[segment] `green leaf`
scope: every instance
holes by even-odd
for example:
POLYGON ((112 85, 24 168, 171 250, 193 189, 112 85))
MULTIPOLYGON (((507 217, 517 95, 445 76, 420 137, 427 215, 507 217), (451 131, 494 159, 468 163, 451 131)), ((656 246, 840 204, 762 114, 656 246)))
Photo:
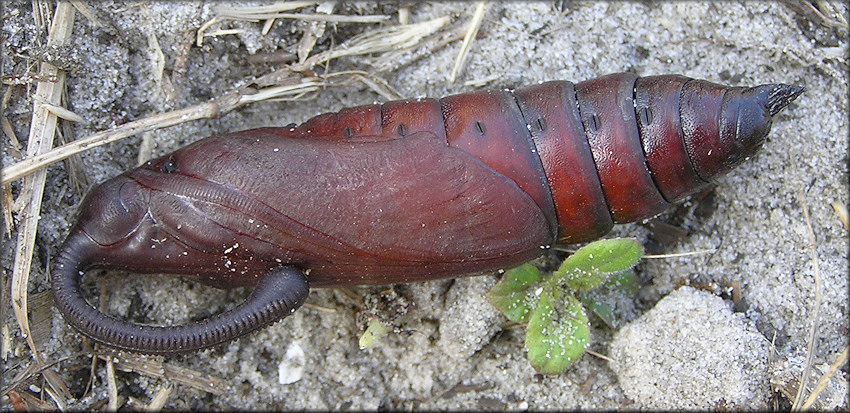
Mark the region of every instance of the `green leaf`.
POLYGON ((616 304, 628 297, 633 297, 637 294, 639 287, 633 271, 634 270, 631 269, 612 275, 607 281, 597 288, 588 291, 581 294, 581 301, 609 327, 615 329, 622 325, 626 310, 619 310, 616 304))
POLYGON ((492 287, 488 293, 488 300, 506 316, 511 320, 517 322, 527 322, 528 316, 530 312, 530 307, 533 303, 533 295, 527 290, 540 278, 540 273, 538 268, 527 263, 507 271, 497 284, 492 287))
POLYGON ((632 268, 637 264, 644 253, 643 246, 634 239, 630 238, 618 239, 600 240, 589 244, 581 248, 565 260, 561 266, 554 274, 553 282, 564 283, 570 288, 576 290, 587 290, 597 287, 613 275, 632 268))
POLYGON ((554 288, 544 288, 540 296, 540 300, 530 317, 526 337, 526 345, 530 362, 537 371, 546 374, 558 374, 567 368, 583 354, 589 342, 589 330, 587 316, 580 302, 570 294, 566 294, 554 288))
POLYGON ((630 269, 611 276, 604 285, 605 287, 609 287, 613 289, 632 296, 636 295, 639 290, 639 286, 635 275, 634 270, 630 269))
POLYGON ((612 306, 603 301, 598 300, 593 296, 589 294, 583 294, 580 300, 610 328, 615 328, 616 323, 614 309, 612 306))

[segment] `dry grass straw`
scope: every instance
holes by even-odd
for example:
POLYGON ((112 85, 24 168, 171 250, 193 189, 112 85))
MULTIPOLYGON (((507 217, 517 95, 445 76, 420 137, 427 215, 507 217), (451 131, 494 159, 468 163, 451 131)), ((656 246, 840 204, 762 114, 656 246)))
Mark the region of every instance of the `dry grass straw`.
POLYGON ((458 75, 466 62, 471 45, 471 44, 478 32, 483 20, 487 8, 488 2, 479 2, 471 20, 453 68, 448 79, 449 83, 454 83, 458 75))
POLYGON ((343 57, 391 52, 399 50, 412 48, 418 44, 427 36, 446 26, 450 20, 448 16, 438 18, 420 23, 405 25, 383 27, 378 29, 366 32, 352 38, 339 47, 315 55, 309 58, 302 64, 304 69, 308 69, 326 62, 343 57))
POLYGON ((682 257, 687 256, 691 256, 705 254, 712 254, 718 251, 716 248, 712 248, 708 249, 704 249, 700 250, 677 253, 659 254, 646 254, 641 258, 652 259, 661 259, 682 257))
MULTIPOLYGON (((36 361, 43 362, 33 341, 28 319, 27 288, 37 227, 46 177, 46 171, 41 169, 26 178, 22 184, 20 197, 27 202, 19 214, 20 222, 16 246, 15 261, 12 277, 12 306, 16 319, 36 361)), ((28 157, 37 156, 51 149, 59 117, 44 104, 59 106, 66 74, 49 63, 42 63, 40 73, 56 77, 57 82, 39 82, 36 89, 27 152, 28 157)), ((59 46, 69 43, 74 23, 74 8, 68 3, 59 3, 49 31, 48 46, 59 46)))
POLYGON ((802 7, 816 17, 822 25, 828 27, 842 29, 846 31, 850 29, 850 25, 844 15, 844 11, 831 2, 823 0, 816 0, 814 1, 804 1, 798 2, 802 7))
MULTIPOLYGON (((27 289, 39 217, 46 179, 46 171, 41 169, 26 177, 21 186, 20 198, 24 203, 19 213, 19 226, 11 284, 11 304, 16 320, 29 347, 34 361, 33 366, 42 367, 45 363, 34 340, 34 336, 30 326, 27 289)), ((58 120, 57 112, 65 84, 65 73, 51 64, 42 63, 39 72, 44 78, 56 78, 55 82, 42 81, 38 83, 33 101, 33 110, 27 150, 27 156, 36 156, 50 150, 56 131, 58 120)), ((64 2, 57 5, 48 33, 48 46, 61 46, 69 43, 75 18, 73 6, 64 2)), ((69 389, 60 376, 50 369, 40 371, 47 384, 45 391, 53 400, 59 409, 64 409, 71 396, 69 389)), ((41 7, 35 7, 34 21, 44 21, 40 15, 42 11, 41 7)), ((3 329, 5 335, 7 325, 3 329)))
MULTIPOLYGON (((806 360, 797 392, 792 405, 792 411, 800 411, 803 407, 804 402, 803 397, 807 387, 811 369, 813 364, 814 355, 817 350, 817 345, 819 321, 819 315, 822 297, 822 289, 818 261, 817 246, 809 214, 805 193, 801 190, 799 195, 809 238, 809 243, 807 246, 811 253, 815 291, 812 307, 811 326, 809 332, 806 360)), ((816 397, 814 391, 809 398, 816 397)))
POLYGON ((17 373, 8 383, 4 383, 5 387, 0 390, 0 394, 6 394, 11 392, 25 382, 31 379, 31 377, 38 374, 42 374, 46 371, 50 371, 49 369, 56 365, 69 360, 79 357, 82 354, 74 354, 61 358, 50 363, 42 364, 38 364, 34 363, 30 364, 25 368, 17 373))
POLYGON ((81 0, 70 0, 70 2, 74 7, 78 11, 89 21, 96 27, 102 27, 103 25, 94 15, 89 9, 87 4, 81 0))
POLYGON ((464 34, 461 26, 456 28, 439 31, 432 35, 422 37, 418 44, 415 48, 405 49, 399 49, 386 52, 373 57, 365 56, 359 57, 365 64, 372 68, 374 73, 390 72, 396 69, 410 64, 428 55, 436 50, 440 50, 449 44, 462 39, 464 34))
POLYGON ((135 354, 109 349, 102 349, 97 352, 97 357, 118 370, 129 372, 133 372, 155 378, 168 380, 169 382, 182 384, 198 390, 217 395, 223 394, 227 387, 224 381, 211 375, 192 369, 161 361, 161 357, 135 354))
POLYGON ((86 123, 84 118, 68 109, 63 107, 44 100, 41 96, 37 95, 33 97, 36 103, 41 105, 44 109, 48 111, 57 117, 65 120, 73 122, 86 123))
POLYGON ((173 386, 169 384, 160 388, 152 399, 151 402, 144 406, 143 410, 148 411, 160 411, 164 406, 166 402, 170 396, 173 390, 173 386))
POLYGON ((104 360, 106 365, 107 377, 108 400, 107 411, 117 411, 119 406, 117 385, 115 381, 115 369, 112 356, 106 356, 104 360))
MULTIPOLYGON (((298 62, 303 63, 312 51, 317 41, 324 33, 327 26, 327 21, 311 21, 306 27, 299 43, 297 50, 298 62)), ((332 14, 335 3, 329 2, 323 2, 316 7, 316 13, 332 14)), ((266 20, 262 32, 264 36, 269 31, 275 20, 274 18, 266 20)))
POLYGON ((240 29, 219 30, 209 33, 205 31, 215 24, 231 20, 252 21, 265 21, 262 33, 266 35, 276 19, 294 19, 303 21, 318 22, 353 23, 378 23, 388 20, 391 16, 379 15, 364 16, 336 15, 322 11, 323 3, 312 1, 296 1, 294 2, 279 2, 266 6, 244 7, 234 7, 222 6, 217 9, 217 16, 203 24, 198 31, 196 39, 197 46, 202 46, 203 38, 240 33, 240 29), (285 12, 319 4, 318 13, 314 14, 298 13, 285 13, 285 12))
MULTIPOLYGON (((807 340, 806 359, 797 385, 796 392, 792 399, 791 411, 799 411, 811 408, 817 401, 818 396, 825 389, 840 367, 847 363, 848 347, 844 350, 830 366, 829 371, 822 375, 812 392, 806 396, 809 381, 812 375, 815 354, 817 350, 818 332, 820 325, 819 314, 822 303, 822 285, 819 267, 819 260, 817 250, 817 245, 808 209, 806 193, 801 188, 798 192, 808 237, 806 248, 810 251, 812 264, 812 275, 814 283, 814 296, 811 303, 811 324, 807 340)), ((796 157, 792 155, 793 167, 797 168, 796 157)), ((841 220, 841 214, 832 202, 831 206, 835 209, 841 220)))
POLYGON ((848 360, 848 353, 850 353, 850 347, 845 347, 844 351, 842 352, 830 366, 829 370, 819 379, 814 389, 802 406, 801 410, 809 410, 817 400, 818 395, 821 394, 838 371, 848 360))
POLYGON ((843 203, 838 201, 834 201, 830 204, 833 209, 837 215, 839 219, 845 228, 846 229, 850 230, 850 218, 848 218, 848 211, 846 205, 843 203))
POLYGON ((585 352, 599 359, 604 360, 608 362, 612 362, 616 360, 607 355, 600 353, 587 349, 586 348, 585 352))

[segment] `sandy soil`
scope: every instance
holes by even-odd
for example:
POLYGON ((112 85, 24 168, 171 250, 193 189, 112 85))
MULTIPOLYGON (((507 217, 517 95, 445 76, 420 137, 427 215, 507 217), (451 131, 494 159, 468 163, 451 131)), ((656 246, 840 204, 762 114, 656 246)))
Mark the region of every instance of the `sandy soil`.
MULTIPOLYGON (((162 389, 171 386, 165 409, 610 409, 658 406, 768 408, 788 401, 772 388, 788 384, 778 379, 778 366, 797 365, 805 357, 812 322, 817 326, 815 364, 831 363, 848 345, 848 233, 829 203, 848 203, 848 135, 847 28, 828 28, 801 5, 772 2, 721 3, 577 2, 559 10, 550 2, 491 3, 464 70, 453 84, 446 80, 461 44, 457 40, 411 64, 379 74, 405 97, 440 96, 483 88, 511 88, 557 79, 580 81, 613 72, 630 71, 643 75, 676 73, 726 84, 794 83, 807 87, 806 93, 779 116, 763 150, 719 182, 712 196, 689 202, 657 219, 688 231, 675 245, 658 246, 649 225, 618 226, 613 235, 637 237, 652 249, 672 253, 711 249, 715 252, 676 258, 648 259, 639 268, 643 288, 625 316, 632 320, 684 284, 725 299, 719 307, 717 301, 688 299, 726 315, 711 318, 687 305, 667 306, 652 328, 666 335, 677 322, 697 326, 684 330, 694 342, 712 342, 697 352, 685 352, 682 340, 655 340, 657 363, 672 366, 662 374, 653 369, 624 372, 621 365, 587 354, 560 376, 537 375, 525 359, 522 328, 512 327, 483 297, 498 275, 395 286, 394 310, 409 305, 397 331, 366 351, 357 347, 369 303, 394 294, 385 287, 313 290, 305 307, 281 323, 219 349, 166 358, 144 358, 142 364, 164 365, 158 374, 119 370, 116 374, 117 392, 124 407, 144 406, 162 389), (800 196, 805 194, 817 247, 821 300, 819 318, 813 321, 815 278, 800 196), (183 367, 212 380, 214 389, 200 390, 175 379, 183 367), (694 396, 688 400, 658 384, 657 374, 676 376, 694 396), (689 363, 688 357, 706 359, 734 352, 749 363, 689 363), (741 387, 717 396, 712 385, 731 375, 742 376, 741 387), (294 366, 301 380, 281 385, 294 366), (691 374, 706 365, 713 366, 706 374, 691 374)), ((3 6, 3 76, 15 76, 34 70, 37 57, 58 55, 54 62, 69 71, 66 106, 86 120, 63 129, 66 135, 79 138, 136 119, 208 101, 269 72, 272 64, 247 62, 253 54, 295 50, 307 23, 279 19, 264 36, 262 22, 226 22, 207 30, 241 28, 241 33, 206 38, 200 48, 194 44, 196 32, 227 2, 89 2, 98 24, 78 13, 69 49, 45 53, 46 33, 34 23, 31 1, 10 1, 3 6)), ((301 122, 320 113, 386 100, 359 83, 323 90, 314 101, 255 103, 215 119, 190 122, 87 151, 76 161, 87 182, 93 185, 134 166, 141 156, 158 156, 214 133, 301 122)), ((110 312, 142 322, 173 324, 219 312, 242 299, 247 291, 218 291, 168 277, 88 276, 91 289, 108 291, 102 302, 110 312)), ((47 364, 68 385, 70 397, 58 395, 62 407, 77 409, 102 408, 108 399, 107 370, 102 362, 96 365, 90 390, 92 348, 48 306, 38 341, 47 364)), ((29 287, 30 298, 49 305, 47 263, 55 255, 88 184, 74 186, 65 162, 50 166, 29 287)), ((2 381, 55 407, 54 399, 37 392, 47 387, 40 373, 13 380, 34 362, 8 306, 2 320, 12 334, 2 381)), ((31 83, 12 87, 4 115, 25 148, 35 87, 31 83)), ((411 23, 447 15, 458 25, 470 19, 475 3, 418 3, 409 7, 411 23)), ((313 53, 330 48, 374 25, 339 23, 328 27, 313 53)), ((336 7, 335 14, 390 14, 386 25, 398 23, 397 5, 357 4, 336 7)), ((618 333, 594 322, 590 350, 607 356, 618 333)), ((316 71, 370 70, 360 59, 342 58, 316 71)), ((4 277, 11 277, 15 231, 3 248, 4 277)), ((18 161, 7 136, 3 160, 4 167, 18 161)), ((558 261, 565 255, 553 252, 545 261, 558 261)), ((12 400, 5 393, 1 402, 7 409, 12 400)))

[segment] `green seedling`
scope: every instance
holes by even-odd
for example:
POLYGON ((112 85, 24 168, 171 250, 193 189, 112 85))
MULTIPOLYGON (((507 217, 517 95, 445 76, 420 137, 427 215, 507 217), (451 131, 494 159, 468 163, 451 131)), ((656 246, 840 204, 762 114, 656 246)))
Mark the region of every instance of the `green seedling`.
POLYGON ((488 294, 489 301, 501 311, 506 317, 515 322, 522 323, 527 323, 533 306, 537 300, 533 292, 529 287, 537 283, 540 276, 539 268, 527 263, 507 271, 499 282, 491 288, 488 294))
POLYGON ((618 319, 614 309, 606 300, 606 295, 609 291, 629 296, 635 296, 638 291, 638 287, 634 272, 630 269, 613 276, 599 287, 582 293, 580 300, 610 328, 615 328, 619 326, 618 319))
POLYGON ((567 368, 584 353, 589 343, 590 333, 587 315, 584 306, 586 306, 608 325, 614 325, 614 312, 610 305, 595 299, 590 291, 604 285, 625 292, 635 292, 637 287, 632 269, 644 254, 643 246, 634 239, 611 239, 597 241, 587 245, 565 260, 557 271, 550 275, 542 277, 538 269, 530 264, 525 264, 507 271, 502 278, 488 293, 488 300, 512 321, 528 324, 525 342, 530 363, 537 371, 547 374, 558 374, 567 368))

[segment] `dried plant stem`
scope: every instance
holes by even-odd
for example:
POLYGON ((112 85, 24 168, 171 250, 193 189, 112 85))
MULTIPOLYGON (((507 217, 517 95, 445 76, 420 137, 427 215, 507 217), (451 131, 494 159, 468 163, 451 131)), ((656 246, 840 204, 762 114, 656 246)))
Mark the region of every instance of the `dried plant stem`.
POLYGON ((808 9, 815 15, 821 19, 821 24, 827 27, 836 28, 847 30, 850 26, 848 22, 836 5, 824 0, 818 0, 816 1, 803 1, 799 3, 804 7, 808 9))
POLYGON ((53 163, 60 161, 91 148, 109 143, 140 133, 178 124, 188 120, 192 120, 212 116, 219 112, 217 103, 231 102, 230 96, 227 95, 213 101, 183 109, 146 118, 125 124, 115 129, 94 134, 86 138, 74 141, 56 148, 50 151, 29 157, 3 170, 3 185, 25 176, 53 163))
MULTIPOLYGON (((351 38, 340 47, 317 54, 307 59, 303 64, 304 68, 310 68, 340 57, 347 56, 392 52, 397 50, 410 48, 419 44, 421 40, 447 25, 450 21, 449 16, 445 16, 420 23, 380 28, 351 38)), ((296 71, 299 66, 295 65, 296 71)))
POLYGON ((168 399, 172 392, 174 387, 169 384, 160 388, 149 404, 145 408, 146 411, 153 411, 151 412, 161 411, 168 399))
POLYGON ((830 366, 829 370, 820 378, 815 388, 802 406, 802 410, 806 410, 810 409, 817 399, 817 397, 826 387, 838 371, 848 360, 848 354, 850 354, 850 347, 845 347, 844 351, 839 356, 830 366))
POLYGON ((268 6, 244 7, 218 7, 216 16, 202 25, 197 32, 196 44, 201 47, 204 37, 235 33, 227 30, 219 30, 209 34, 205 33, 207 29, 217 23, 229 20, 256 21, 266 21, 263 30, 264 34, 268 32, 271 23, 276 19, 289 19, 314 22, 352 23, 377 23, 389 20, 391 16, 379 15, 358 16, 354 15, 337 15, 319 12, 314 14, 300 13, 284 13, 282 12, 311 6, 319 2, 313 1, 306 1, 296 2, 278 2, 268 6))
MULTIPOLYGON (((27 290, 37 227, 46 178, 46 170, 41 169, 26 178, 23 183, 20 196, 27 202, 19 215, 20 220, 16 248, 15 260, 12 277, 12 306, 16 319, 36 361, 42 363, 41 359, 31 334, 28 317, 27 298, 27 290)), ((65 79, 65 73, 49 63, 42 63, 40 73, 46 77, 55 76, 56 82, 39 82, 36 91, 27 151, 28 157, 37 156, 50 150, 52 146, 58 120, 57 116, 41 102, 59 106, 65 79)), ((61 45, 67 43, 71 35, 75 14, 73 6, 66 2, 60 2, 57 7, 49 33, 48 45, 61 45)))
POLYGON ((846 229, 850 230, 850 219, 848 219, 848 211, 846 205, 843 203, 838 201, 834 201, 830 204, 833 209, 841 222, 846 229))
POLYGON ((467 60, 471 44, 478 32, 484 17, 488 3, 486 2, 479 2, 471 20, 453 68, 449 77, 449 83, 453 83, 457 77, 467 60))
MULTIPOLYGON (((287 13, 274 13, 256 18, 256 20, 277 19, 277 18, 310 21, 320 21, 340 23, 378 23, 390 19, 390 16, 380 15, 357 16, 345 15, 321 14, 287 13)), ((247 17, 242 19, 246 20, 255 20, 255 18, 247 17)))
POLYGON ((809 332, 807 353, 806 360, 800 381, 799 387, 792 406, 792 411, 801 411, 803 403, 803 396, 808 384, 812 364, 817 347, 817 333, 819 325, 819 312, 821 305, 822 290, 818 263, 817 246, 812 228, 805 195, 801 190, 800 192, 800 199, 809 238, 809 243, 808 248, 811 250, 815 291, 811 320, 812 324, 809 332))
POLYGON ((241 6, 237 7, 219 6, 216 10, 218 16, 224 17, 260 19, 264 16, 271 14, 294 10, 311 6, 317 4, 317 1, 278 1, 270 5, 260 6, 241 6))
POLYGON ((643 256, 643 258, 650 259, 662 259, 679 257, 696 255, 705 254, 709 254, 717 252, 717 248, 713 248, 709 249, 704 249, 700 250, 677 253, 661 254, 648 254, 643 256))
POLYGON ((124 353, 120 351, 109 349, 99 349, 96 357, 114 366, 117 370, 137 373, 151 377, 166 380, 171 383, 175 383, 188 386, 215 395, 223 395, 227 388, 225 381, 217 377, 171 363, 161 361, 141 355, 124 353))
POLYGON ((107 411, 113 412, 117 411, 118 407, 118 394, 117 387, 115 379, 115 369, 112 357, 108 355, 105 360, 105 364, 107 373, 107 377, 108 399, 107 411))

